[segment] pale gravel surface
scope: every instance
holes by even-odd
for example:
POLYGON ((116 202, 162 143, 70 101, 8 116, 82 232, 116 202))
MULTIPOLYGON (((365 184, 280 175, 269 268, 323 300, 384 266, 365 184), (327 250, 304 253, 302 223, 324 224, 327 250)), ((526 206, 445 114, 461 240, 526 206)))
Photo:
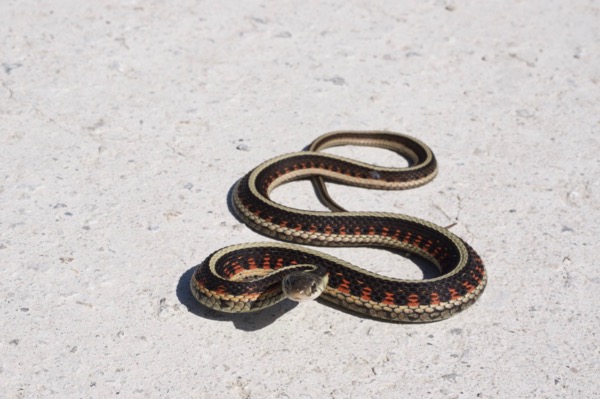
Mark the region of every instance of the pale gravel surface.
MULTIPOLYGON (((597 379, 600 374, 600 268, 597 241, 600 234, 600 2, 577 1, 275 2, 0 1, 0 288, 0 396, 4 398, 77 397, 285 398, 512 397, 591 398, 600 395, 597 379), (192 268, 211 252, 227 244, 266 240, 239 223, 228 210, 225 196, 236 179, 265 159, 302 148, 320 134, 337 129, 385 129, 413 134, 432 146, 440 162, 440 175, 428 186, 407 192, 380 192, 334 187, 332 194, 350 209, 404 212, 448 226, 474 246, 484 258, 490 274, 489 286, 476 306, 447 321, 426 325, 397 325, 363 318, 314 302, 293 307, 289 302, 259 315, 227 317, 205 312, 195 305, 187 287, 192 268)), ((418 277, 421 271, 408 260, 375 250, 343 249, 328 252, 383 273, 418 277)), ((277 200, 301 207, 319 207, 309 184, 297 183, 275 191, 277 200)), ((338 152, 391 165, 398 160, 384 152, 343 149, 338 152)))

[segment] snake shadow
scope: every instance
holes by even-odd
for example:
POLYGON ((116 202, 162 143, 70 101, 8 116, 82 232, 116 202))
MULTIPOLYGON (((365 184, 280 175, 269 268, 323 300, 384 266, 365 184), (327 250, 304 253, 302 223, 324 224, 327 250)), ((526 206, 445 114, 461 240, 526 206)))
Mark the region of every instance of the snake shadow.
POLYGON ((238 215, 235 211, 233 203, 233 193, 236 186, 239 180, 237 180, 229 189, 227 193, 226 202, 229 213, 234 216, 234 217, 238 222, 243 223, 245 223, 243 221, 238 215))
POLYGON ((190 287, 190 282, 193 274, 197 266, 194 266, 181 275, 176 290, 176 294, 180 303, 184 305, 190 313, 205 319, 226 322, 232 322, 237 329, 245 331, 256 331, 265 328, 276 321, 280 317, 297 306, 298 303, 286 299, 270 307, 256 312, 248 313, 232 313, 218 312, 199 303, 192 294, 190 287))

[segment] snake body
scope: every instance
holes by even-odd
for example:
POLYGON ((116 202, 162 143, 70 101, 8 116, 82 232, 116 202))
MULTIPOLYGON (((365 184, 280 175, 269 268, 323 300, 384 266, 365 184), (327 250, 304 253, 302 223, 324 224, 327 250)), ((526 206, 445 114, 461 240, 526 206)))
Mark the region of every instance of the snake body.
POLYGON ((372 317, 401 322, 427 322, 445 319, 473 304, 483 291, 488 279, 482 260, 470 246, 450 231, 433 223, 407 215, 379 212, 348 212, 332 200, 323 184, 325 180, 360 187, 382 189, 406 189, 426 184, 437 175, 437 162, 430 148, 413 137, 389 132, 333 132, 319 137, 304 151, 283 155, 262 163, 238 181, 232 191, 232 207, 242 221, 257 232, 284 241, 280 243, 255 243, 229 246, 213 253, 196 269, 191 280, 192 292, 199 302, 211 308, 226 312, 249 312, 266 308, 286 297, 285 286, 305 286, 301 294, 311 298, 322 292, 320 297, 346 308, 372 317), (360 246, 377 247, 415 254, 436 266, 440 273, 439 277, 423 280, 406 280, 386 277, 363 269, 324 253, 289 243, 320 246, 360 246), (311 178, 320 197, 333 212, 299 210, 276 203, 268 197, 275 187, 290 181, 311 178), (395 151, 409 161, 409 166, 404 168, 381 167, 318 151, 339 145, 352 145, 378 147, 395 151), (292 280, 301 275, 311 276, 308 282, 292 280))

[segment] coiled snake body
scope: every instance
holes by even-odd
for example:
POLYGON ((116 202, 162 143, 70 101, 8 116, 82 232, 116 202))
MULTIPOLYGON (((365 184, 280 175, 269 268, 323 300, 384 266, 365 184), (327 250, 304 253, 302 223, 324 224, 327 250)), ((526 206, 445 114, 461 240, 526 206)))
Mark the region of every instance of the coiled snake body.
POLYGON ((333 132, 320 137, 305 151, 280 156, 262 163, 237 182, 232 192, 232 206, 239 218, 255 231, 285 241, 285 243, 260 243, 233 245, 214 252, 196 269, 191 280, 192 292, 199 302, 211 308, 226 312, 249 312, 263 309, 287 297, 297 300, 312 299, 318 296, 341 306, 376 318, 404 322, 427 322, 445 319, 471 305, 483 291, 487 278, 482 260, 468 244, 445 228, 421 219, 401 214, 374 212, 347 212, 330 198, 324 184, 324 180, 368 188, 385 189, 403 189, 416 187, 431 181, 437 173, 436 159, 430 149, 420 141, 408 136, 389 132, 333 132), (386 248, 415 254, 436 266, 440 272, 440 277, 424 280, 407 280, 385 277, 363 269, 324 253, 287 242, 320 246, 364 246, 386 248), (310 177, 321 199, 333 212, 297 210, 269 200, 270 191, 285 182, 310 177), (380 167, 320 152, 321 149, 348 144, 384 148, 397 152, 410 162, 407 168, 380 167))

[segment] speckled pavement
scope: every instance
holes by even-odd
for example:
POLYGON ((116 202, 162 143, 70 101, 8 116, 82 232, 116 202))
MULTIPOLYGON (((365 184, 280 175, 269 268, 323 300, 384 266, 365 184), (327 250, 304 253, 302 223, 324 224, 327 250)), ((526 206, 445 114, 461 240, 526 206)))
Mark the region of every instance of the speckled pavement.
MULTIPOLYGON (((592 1, 477 1, 377 2, 351 1, 304 2, 10 1, 0 2, 0 309, 0 396, 4 398, 402 398, 590 398, 599 396, 600 354, 600 261, 597 242, 600 232, 600 3, 592 1), (441 173, 427 186, 403 192, 383 192, 332 186, 332 196, 349 209, 408 213, 451 228, 479 251, 489 272, 489 286, 475 306, 448 320, 434 324, 408 325, 382 322, 347 313, 318 301, 296 305, 288 301, 259 314, 229 316, 199 307, 187 287, 194 267, 213 251, 230 244, 266 240, 238 222, 227 207, 227 193, 236 180, 259 163, 279 154, 300 150, 322 133, 343 129, 399 131, 418 137, 435 151, 441 173)), ((375 249, 328 249, 329 253, 381 274, 420 279, 424 271, 408 259, 375 249)), ((275 200, 305 209, 321 209, 308 182, 296 182, 275 190, 275 200)), ((332 152, 386 165, 403 163, 390 152, 343 147, 332 152)))

